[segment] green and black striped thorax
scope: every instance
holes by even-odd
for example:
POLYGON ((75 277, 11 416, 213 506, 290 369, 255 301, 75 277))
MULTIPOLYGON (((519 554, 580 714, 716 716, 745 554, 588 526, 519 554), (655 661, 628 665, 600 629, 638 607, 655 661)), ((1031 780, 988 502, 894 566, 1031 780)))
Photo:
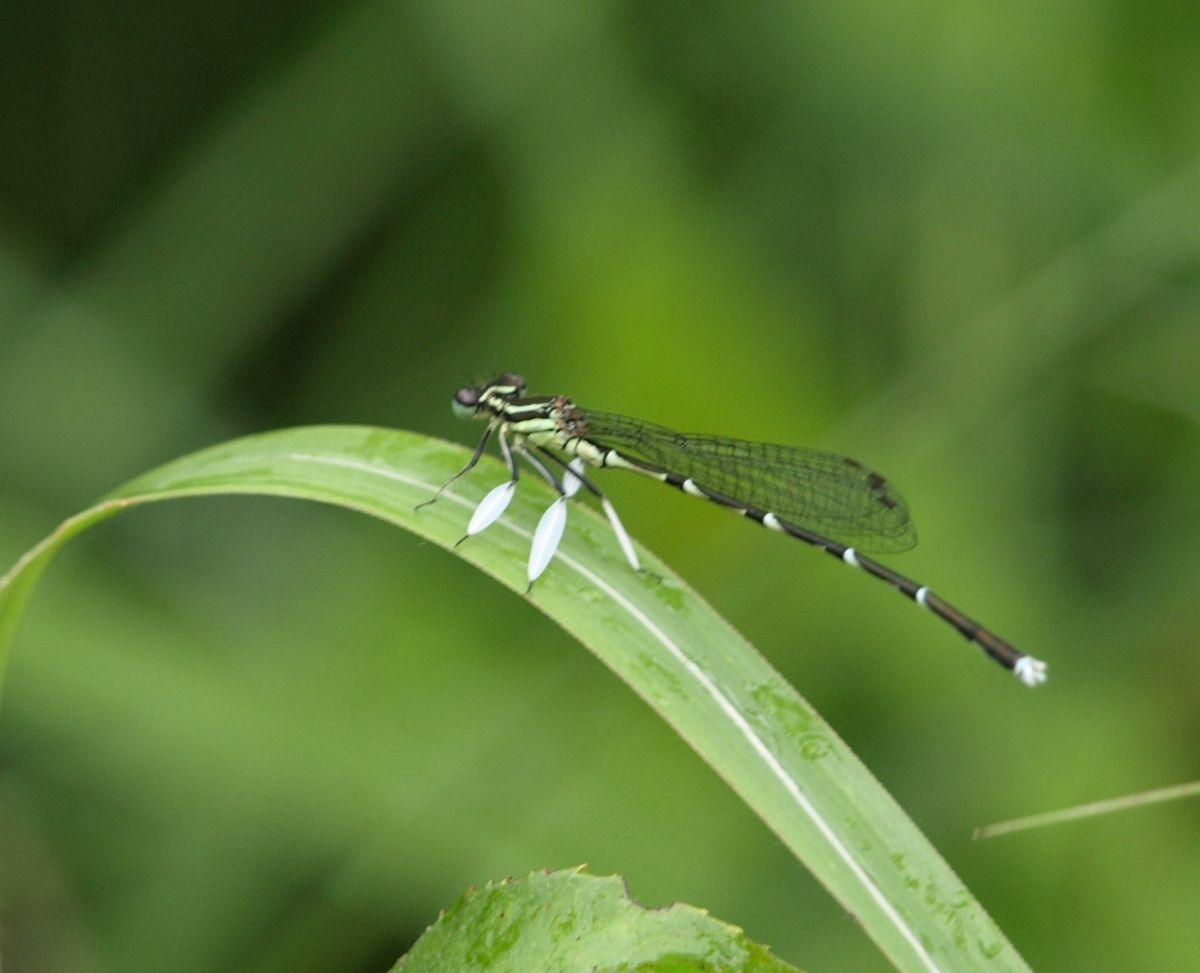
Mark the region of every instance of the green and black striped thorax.
POLYGON ((588 436, 587 416, 571 399, 563 395, 524 397, 525 383, 523 377, 515 373, 504 373, 495 380, 479 386, 464 386, 456 392, 453 402, 455 412, 462 417, 486 420, 505 425, 515 434, 529 437, 544 443, 554 442, 562 444, 570 440, 588 436))

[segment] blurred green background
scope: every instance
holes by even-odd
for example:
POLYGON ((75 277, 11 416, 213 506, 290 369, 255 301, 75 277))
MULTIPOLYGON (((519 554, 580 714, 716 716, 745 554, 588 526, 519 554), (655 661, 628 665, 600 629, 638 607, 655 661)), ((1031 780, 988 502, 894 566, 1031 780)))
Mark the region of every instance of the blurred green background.
MULTIPOLYGON (((1193 970, 1200 951, 1200 811, 1193 801, 984 842, 969 840, 977 824, 1200 777, 1200 523, 1200 5, 1178 2, 968 4, 299 2, 11 2, 0 13, 0 556, 5 568, 65 516, 141 470, 220 439, 288 424, 351 422, 403 427, 474 443, 448 409, 456 386, 505 368, 523 371, 532 388, 682 428, 831 448, 865 459, 899 483, 916 513, 923 544, 892 561, 1051 664, 1049 685, 1031 693, 886 588, 717 510, 629 476, 604 478, 631 532, 674 565, 793 680, 874 769, 1036 968, 1193 970)), ((744 806, 604 668, 528 605, 447 554, 383 524, 313 505, 232 498, 171 504, 108 522, 68 548, 44 581, 21 628, 0 714, 0 945, 8 971, 381 971, 470 883, 577 863, 624 875, 642 903, 696 902, 809 969, 885 970, 873 946, 744 806)))

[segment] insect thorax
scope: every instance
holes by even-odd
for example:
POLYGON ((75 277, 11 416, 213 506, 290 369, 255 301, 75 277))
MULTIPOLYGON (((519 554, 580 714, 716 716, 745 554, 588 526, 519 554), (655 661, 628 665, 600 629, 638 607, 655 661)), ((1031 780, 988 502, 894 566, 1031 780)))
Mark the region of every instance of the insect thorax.
POLYGON ((509 404, 506 413, 508 426, 515 436, 534 445, 557 449, 569 454, 580 456, 587 463, 598 464, 601 451, 586 440, 587 430, 586 414, 566 396, 556 396, 539 403, 517 401, 509 404))

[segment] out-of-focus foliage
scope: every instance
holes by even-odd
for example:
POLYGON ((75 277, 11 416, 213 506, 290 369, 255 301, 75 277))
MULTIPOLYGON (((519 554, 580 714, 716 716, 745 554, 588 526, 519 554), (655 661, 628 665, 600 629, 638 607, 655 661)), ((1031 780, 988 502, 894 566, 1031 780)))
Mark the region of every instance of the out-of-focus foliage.
MULTIPOLYGON (((913 815, 1035 968, 1188 970, 1200 952, 1197 808, 1187 803, 972 845, 977 824, 1198 776, 1200 472, 1200 9, 1190 3, 977 5, 612 3, 93 4, 15 0, 0 13, 0 557, 5 566, 65 515, 140 469, 233 434, 304 422, 383 423, 469 439, 448 414, 451 391, 470 378, 516 367, 540 390, 686 428, 832 448, 864 458, 899 483, 918 515, 922 546, 895 562, 1051 663, 1051 683, 1031 694, 877 583, 707 506, 613 473, 604 479, 629 528, 708 595, 817 705, 913 815)), ((701 903, 804 968, 884 969, 872 946, 713 775, 588 655, 523 603, 436 550, 361 517, 263 500, 215 500, 139 512, 97 530, 62 555, 22 626, 0 716, 0 942, 7 971, 383 970, 470 883, 579 863, 626 875, 638 901, 701 903)))

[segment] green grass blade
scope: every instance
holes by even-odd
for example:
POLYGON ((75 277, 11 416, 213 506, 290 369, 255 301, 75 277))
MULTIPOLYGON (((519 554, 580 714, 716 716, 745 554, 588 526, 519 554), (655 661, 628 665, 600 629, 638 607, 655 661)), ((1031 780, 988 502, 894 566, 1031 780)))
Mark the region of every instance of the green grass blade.
MULTIPOLYGON (((734 789, 857 920, 899 970, 1025 970, 1026 965, 953 872, 851 751, 781 676, 701 598, 650 553, 639 548, 645 572, 630 571, 602 515, 576 503, 559 554, 527 599, 588 647, 658 712, 734 789)), ((552 496, 544 485, 525 481, 505 516, 487 531, 456 548, 471 510, 486 491, 508 475, 492 460, 485 460, 473 475, 457 482, 432 506, 414 509, 465 463, 468 454, 462 447, 405 432, 361 427, 307 427, 235 440, 179 459, 126 483, 95 506, 66 521, 0 580, 0 665, 33 585, 58 549, 77 532, 129 506, 182 497, 221 494, 263 494, 309 499, 344 506, 395 523, 455 553, 517 592, 525 591, 525 564, 533 527, 552 496)))

